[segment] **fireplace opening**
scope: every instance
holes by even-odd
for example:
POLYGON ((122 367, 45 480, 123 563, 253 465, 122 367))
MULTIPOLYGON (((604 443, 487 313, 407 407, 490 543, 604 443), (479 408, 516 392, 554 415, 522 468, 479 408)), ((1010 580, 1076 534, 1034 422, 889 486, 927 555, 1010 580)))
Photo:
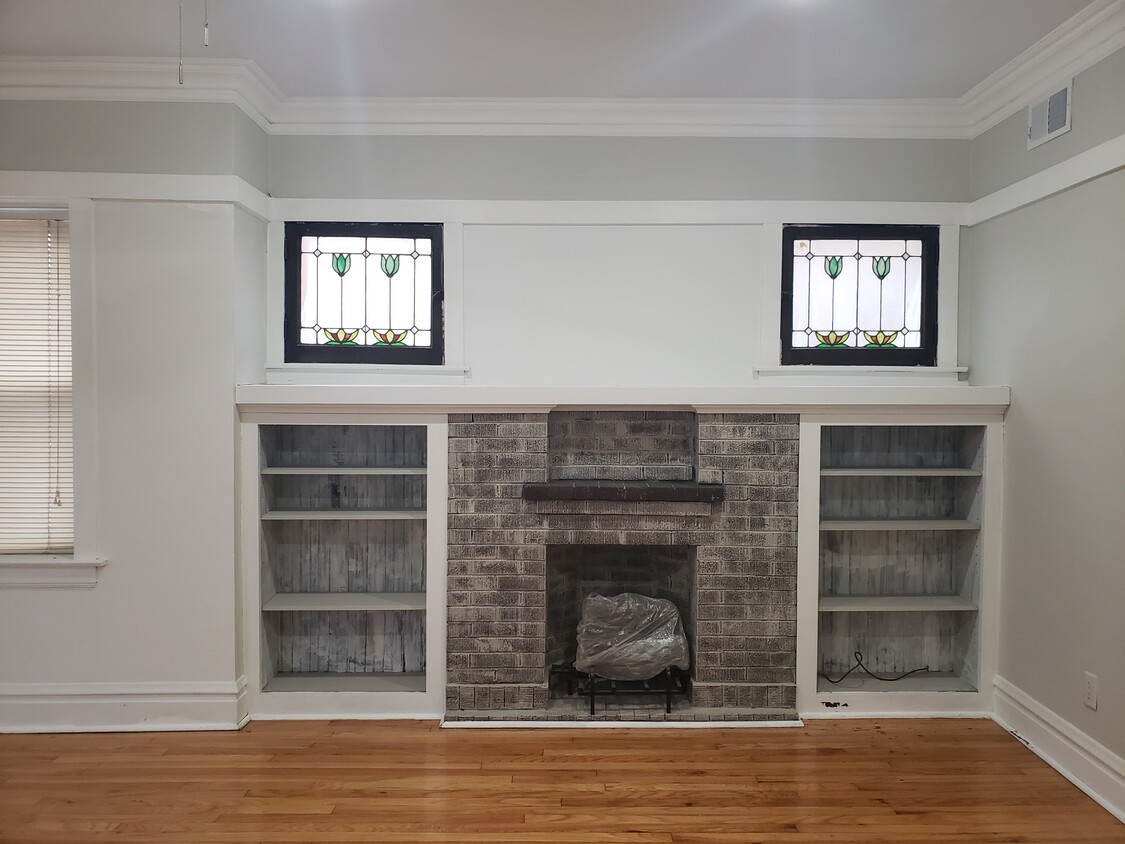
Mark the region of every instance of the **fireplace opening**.
MULTIPOLYGON (((671 601, 677 608, 686 633, 691 661, 690 676, 694 676, 695 660, 695 546, 585 545, 548 545, 547 550, 546 616, 546 663, 548 667, 574 663, 577 647, 577 629, 586 597, 592 593, 609 596, 628 592, 671 601)), ((553 682, 550 691, 551 698, 566 697, 574 691, 564 682, 553 682)))

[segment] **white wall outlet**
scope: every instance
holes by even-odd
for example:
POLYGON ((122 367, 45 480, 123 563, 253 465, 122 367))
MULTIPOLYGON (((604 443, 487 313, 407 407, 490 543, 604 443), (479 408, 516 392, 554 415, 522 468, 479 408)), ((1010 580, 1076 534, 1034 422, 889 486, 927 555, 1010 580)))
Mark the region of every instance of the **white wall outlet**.
POLYGON ((1093 710, 1097 710, 1097 676, 1089 672, 1085 672, 1084 701, 1085 705, 1093 710))

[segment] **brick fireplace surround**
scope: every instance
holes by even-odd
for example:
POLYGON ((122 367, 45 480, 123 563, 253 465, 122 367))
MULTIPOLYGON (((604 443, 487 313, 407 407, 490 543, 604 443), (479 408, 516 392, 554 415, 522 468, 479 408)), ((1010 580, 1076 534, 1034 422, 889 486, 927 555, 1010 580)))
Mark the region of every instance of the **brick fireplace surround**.
POLYGON ((449 416, 448 661, 446 720, 789 720, 795 718, 797 458, 799 425, 796 414, 696 414, 689 411, 560 411, 523 414, 477 413, 449 416), (564 706, 549 697, 547 645, 548 546, 673 546, 695 548, 694 606, 682 607, 694 632, 691 697, 666 716, 659 702, 628 708, 610 706, 589 717, 581 706, 564 706), (584 480, 677 482, 722 485, 721 501, 603 500, 527 500, 524 485, 584 480))

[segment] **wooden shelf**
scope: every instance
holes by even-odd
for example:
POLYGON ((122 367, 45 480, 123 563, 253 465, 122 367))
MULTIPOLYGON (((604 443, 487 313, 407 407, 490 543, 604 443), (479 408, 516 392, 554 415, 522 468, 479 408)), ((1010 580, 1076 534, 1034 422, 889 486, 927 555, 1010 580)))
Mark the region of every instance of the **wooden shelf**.
POLYGON ((266 683, 263 692, 310 692, 383 693, 394 692, 419 693, 425 691, 425 675, 421 673, 387 673, 356 673, 352 674, 334 673, 278 674, 266 683))
POLYGON ((264 512, 261 518, 268 521, 281 520, 294 520, 298 521, 317 520, 424 520, 427 514, 425 510, 372 510, 350 509, 327 509, 323 510, 277 510, 264 512))
POLYGON ((822 468, 821 477, 980 477, 982 473, 978 470, 963 468, 897 468, 893 467, 865 468, 822 468))
POLYGON ((949 519, 831 519, 820 521, 820 531, 948 531, 957 530, 974 531, 980 529, 980 524, 969 520, 949 519))
POLYGON ((424 467, 291 467, 268 467, 261 470, 261 474, 266 475, 381 475, 388 476, 425 475, 428 470, 424 467))
POLYGON ((370 612, 425 610, 426 593, 338 593, 288 593, 276 594, 264 602, 262 609, 266 612, 337 611, 370 612))
POLYGON ((974 692, 978 690, 969 681, 947 672, 921 672, 893 682, 878 681, 858 669, 837 685, 832 684, 819 675, 817 679, 817 692, 831 694, 857 692, 874 692, 883 693, 906 692, 974 692))
POLYGON ((975 603, 957 595, 879 595, 877 596, 822 596, 819 601, 819 612, 890 612, 975 611, 979 609, 975 603))

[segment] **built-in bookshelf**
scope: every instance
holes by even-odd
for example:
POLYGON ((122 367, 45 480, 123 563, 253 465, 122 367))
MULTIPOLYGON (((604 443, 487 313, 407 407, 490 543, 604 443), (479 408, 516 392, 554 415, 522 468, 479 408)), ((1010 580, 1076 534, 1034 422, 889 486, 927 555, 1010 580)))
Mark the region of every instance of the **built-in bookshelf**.
POLYGON ((975 692, 979 686, 982 495, 985 427, 981 426, 937 425, 826 425, 821 428, 817 692, 975 692), (926 668, 896 681, 880 680, 856 669, 839 684, 830 683, 855 666, 858 651, 871 673, 887 678, 926 668))
POLYGON ((427 432, 425 425, 286 425, 259 425, 261 527, 260 566, 262 691, 268 692, 425 692, 426 676, 427 432))

